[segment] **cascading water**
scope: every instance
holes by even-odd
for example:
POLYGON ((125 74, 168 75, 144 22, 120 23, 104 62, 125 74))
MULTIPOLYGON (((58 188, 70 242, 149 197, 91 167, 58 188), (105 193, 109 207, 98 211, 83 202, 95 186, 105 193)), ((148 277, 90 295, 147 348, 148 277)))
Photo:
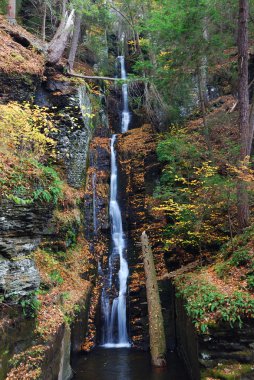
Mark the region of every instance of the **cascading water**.
MULTIPOLYGON (((128 101, 128 87, 127 83, 123 83, 122 88, 123 108, 122 115, 121 132, 124 133, 128 131, 128 129, 130 121, 130 115, 128 101)), ((126 80, 127 78, 125 66, 125 60, 123 56, 118 57, 118 58, 120 62, 121 70, 121 78, 122 80, 126 80)))
MULTIPOLYGON (((128 338, 126 318, 126 301, 127 283, 129 271, 127 261, 125 258, 126 243, 123 228, 121 211, 117 200, 118 192, 118 173, 115 147, 116 135, 113 135, 111 141, 111 166, 110 197, 110 210, 111 226, 112 248, 109 260, 108 274, 104 279, 104 286, 102 292, 102 312, 104 317, 103 338, 103 343, 104 347, 110 347, 114 348, 123 347, 129 347, 130 345, 128 338), (114 279, 115 264, 117 259, 119 261, 118 284, 118 294, 113 295, 114 279)), ((130 115, 128 105, 128 87, 126 83, 122 84, 123 107, 121 125, 121 133, 127 132, 130 122, 130 115)), ((121 68, 121 79, 126 80, 125 60, 123 56, 118 57, 121 68)))

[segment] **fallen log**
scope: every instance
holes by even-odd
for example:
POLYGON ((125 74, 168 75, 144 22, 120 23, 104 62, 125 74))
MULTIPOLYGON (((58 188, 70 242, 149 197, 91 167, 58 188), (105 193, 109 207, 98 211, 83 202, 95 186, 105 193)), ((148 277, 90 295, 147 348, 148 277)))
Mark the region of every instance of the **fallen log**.
POLYGON ((150 349, 152 361, 152 365, 158 367, 166 367, 166 341, 165 336, 164 323, 161 306, 158 286, 155 267, 154 263, 152 250, 149 244, 148 236, 145 231, 142 234, 141 239, 143 258, 145 272, 146 284, 146 290, 148 307, 149 329, 150 345, 150 349))
MULTIPOLYGON (((69 71, 65 74, 68 76, 75 77, 83 79, 98 80, 105 80, 112 81, 121 82, 124 81, 120 78, 111 77, 103 76, 89 76, 81 74, 77 74, 69 71)), ((136 79, 127 79, 123 82, 134 81, 140 81, 143 79, 139 78, 134 78, 136 79)))
POLYGON ((196 261, 191 263, 180 268, 176 270, 165 274, 158 279, 163 280, 171 279, 188 272, 196 268, 200 265, 200 260, 198 260, 196 261))

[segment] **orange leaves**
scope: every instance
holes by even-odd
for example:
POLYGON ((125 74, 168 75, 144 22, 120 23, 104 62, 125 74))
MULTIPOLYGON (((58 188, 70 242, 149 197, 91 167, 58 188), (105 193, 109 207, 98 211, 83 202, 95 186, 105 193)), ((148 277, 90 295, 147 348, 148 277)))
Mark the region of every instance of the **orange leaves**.
POLYGON ((89 314, 88 325, 88 331, 84 342, 82 346, 82 350, 86 352, 92 351, 90 350, 94 348, 94 347, 96 343, 96 325, 95 320, 101 292, 101 284, 99 283, 93 288, 90 304, 89 314))
POLYGON ((7 21, 4 17, 0 16, 0 26, 2 27, 0 31, 0 38, 1 42, 0 47, 0 71, 7 74, 26 74, 42 76, 44 67, 44 60, 43 55, 39 54, 30 48, 26 48, 17 42, 14 41, 8 32, 16 33, 29 39, 34 39, 34 37, 27 32, 22 28, 17 26, 10 26, 7 21))

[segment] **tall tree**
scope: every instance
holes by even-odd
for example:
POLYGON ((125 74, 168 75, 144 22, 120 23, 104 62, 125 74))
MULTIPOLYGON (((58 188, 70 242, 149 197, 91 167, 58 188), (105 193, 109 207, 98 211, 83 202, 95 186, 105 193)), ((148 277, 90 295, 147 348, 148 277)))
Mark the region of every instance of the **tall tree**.
MULTIPOLYGON (((250 140, 251 138, 249 116, 249 100, 248 77, 248 28, 249 6, 248 0, 239 0, 239 14, 238 37, 238 59, 239 81, 238 86, 239 108, 239 119, 240 141, 240 161, 243 162, 250 153, 250 140)), ((249 202, 247 189, 247 185, 243 180, 239 180, 238 187, 238 219, 240 230, 249 225, 249 202)))
POLYGON ((74 25, 74 30, 71 43, 71 46, 68 59, 68 67, 71 73, 72 69, 73 71, 74 63, 78 46, 79 38, 80 34, 81 22, 82 16, 80 13, 76 13, 74 25))

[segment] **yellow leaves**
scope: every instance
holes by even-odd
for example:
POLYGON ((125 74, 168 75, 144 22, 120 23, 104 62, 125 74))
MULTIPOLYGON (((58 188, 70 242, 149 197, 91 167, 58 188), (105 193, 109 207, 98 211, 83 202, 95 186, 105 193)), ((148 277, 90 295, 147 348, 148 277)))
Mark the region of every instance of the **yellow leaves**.
POLYGON ((176 182, 180 182, 184 184, 188 184, 188 181, 183 177, 178 177, 178 175, 175 175, 175 180, 176 182))
POLYGON ((159 54, 160 57, 164 57, 169 55, 170 54, 172 53, 169 51, 161 51, 159 54))
POLYGON ((201 176, 205 178, 208 178, 213 176, 218 172, 218 168, 217 166, 213 166, 211 161, 205 161, 207 162, 203 162, 201 167, 199 168, 195 168, 195 173, 197 176, 201 176))
MULTIPOLYGON (((149 39, 140 37, 139 40, 139 45, 142 47, 148 47, 150 45, 150 41, 149 39)), ((137 42, 136 40, 129 40, 128 43, 128 45, 133 46, 134 46, 138 43, 137 42)))
POLYGON ((234 175, 240 180, 247 183, 249 189, 253 190, 254 176, 254 171, 250 166, 250 160, 249 156, 246 156, 244 160, 241 162, 240 162, 239 166, 228 165, 227 170, 233 175, 234 175))
POLYGON ((28 103, 24 103, 20 106, 17 102, 13 102, 6 105, 0 105, 0 151, 4 151, 6 145, 14 149, 16 155, 20 157, 28 157, 31 153, 34 158, 40 160, 47 154, 52 156, 51 150, 57 143, 49 136, 52 132, 56 133, 57 131, 51 120, 51 115, 46 108, 40 108, 37 106, 32 106, 28 103))

